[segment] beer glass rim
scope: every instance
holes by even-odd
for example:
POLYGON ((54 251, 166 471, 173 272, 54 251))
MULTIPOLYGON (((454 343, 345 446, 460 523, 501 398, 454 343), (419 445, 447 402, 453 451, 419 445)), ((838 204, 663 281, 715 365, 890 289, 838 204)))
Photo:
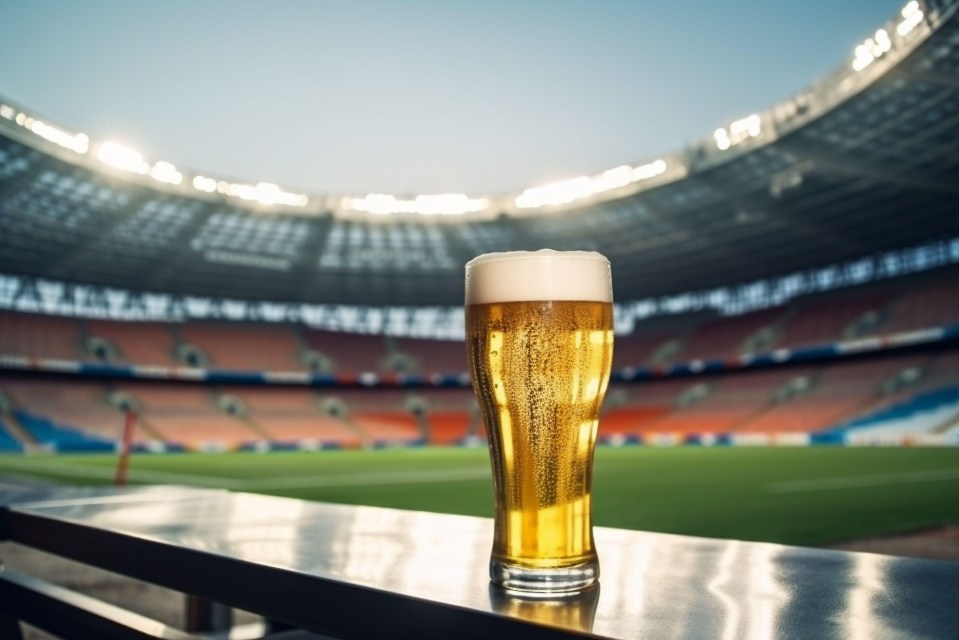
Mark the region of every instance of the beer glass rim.
POLYGON ((532 301, 587 301, 605 303, 613 303, 610 261, 600 253, 585 251, 560 251, 545 249, 537 251, 520 251, 483 254, 468 262, 465 269, 466 280, 465 297, 467 305, 489 303, 532 301))
POLYGON ((541 249, 534 251, 519 250, 515 251, 486 253, 475 257, 465 264, 467 269, 476 265, 491 262, 514 260, 582 260, 599 261, 609 263, 608 258, 602 254, 594 251, 574 250, 565 251, 549 249, 541 249))

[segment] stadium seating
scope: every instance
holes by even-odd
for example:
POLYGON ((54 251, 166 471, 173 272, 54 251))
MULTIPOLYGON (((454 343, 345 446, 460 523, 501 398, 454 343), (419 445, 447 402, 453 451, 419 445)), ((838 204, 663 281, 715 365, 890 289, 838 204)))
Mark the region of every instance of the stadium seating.
MULTIPOLYGON (((32 423, 44 433, 38 442, 45 442, 44 437, 52 443, 58 439, 56 426, 66 430, 63 435, 69 439, 73 439, 73 432, 82 431, 91 438, 115 441, 121 432, 125 416, 107 402, 108 388, 100 382, 80 381, 67 384, 57 380, 39 379, 13 380, 15 379, 0 379, 0 387, 12 404, 15 416, 25 415, 38 420, 32 423), (53 430, 45 430, 42 424, 46 420, 53 430)), ((36 436, 36 430, 27 429, 36 436)))
POLYGON ((709 320, 700 325, 685 342, 681 350, 673 360, 680 361, 687 361, 710 358, 727 358, 737 356, 745 352, 746 341, 762 329, 772 326, 783 314, 783 308, 775 308, 733 317, 725 317, 709 320))
POLYGON ((311 329, 304 329, 303 338, 308 347, 332 360, 334 369, 339 372, 355 374, 363 372, 388 372, 388 352, 382 336, 352 334, 311 329))
POLYGON ((889 311, 889 318, 882 328, 884 333, 891 333, 959 323, 959 279, 946 277, 933 279, 921 284, 905 293, 892 304, 889 311))
POLYGON ((91 336, 101 338, 109 342, 115 348, 115 362, 133 365, 178 366, 175 356, 175 340, 168 324, 149 322, 126 322, 91 320, 86 322, 88 331, 91 336))
POLYGON ((604 411, 601 415, 598 432, 600 437, 629 434, 636 434, 653 430, 663 417, 674 410, 680 396, 694 384, 686 379, 652 381, 638 386, 622 384, 611 384, 607 394, 607 401, 604 406, 604 411))
POLYGON ((617 336, 614 345, 613 368, 618 369, 629 367, 635 368, 660 364, 660 362, 654 362, 654 358, 667 343, 680 339, 680 330, 660 327, 648 328, 641 326, 633 334, 626 336, 617 336))
POLYGON ((342 421, 322 411, 318 395, 310 388, 237 388, 220 390, 225 394, 242 402, 247 417, 270 441, 286 443, 311 442, 326 446, 349 447, 358 446, 361 439, 356 431, 352 430, 342 421))
POLYGON ((384 390, 359 390, 341 389, 331 396, 344 403, 346 410, 345 420, 362 434, 364 444, 374 446, 391 444, 412 443, 423 441, 426 429, 423 417, 415 415, 410 400, 419 397, 402 391, 384 390))
POLYGON ((72 451, 114 451, 116 441, 97 437, 73 428, 61 425, 42 417, 23 411, 15 411, 14 415, 18 421, 38 445, 63 452, 72 451))
POLYGON ((154 435, 165 442, 181 445, 191 449, 233 449, 250 442, 266 439, 263 434, 256 431, 254 426, 235 416, 230 415, 216 404, 214 397, 206 387, 186 384, 173 384, 130 383, 117 386, 117 390, 127 394, 138 404, 140 420, 137 429, 154 435))
POLYGON ((465 344, 461 341, 396 338, 395 343, 397 353, 410 356, 413 364, 411 371, 424 374, 437 373, 456 373, 465 372, 467 368, 465 344))
POLYGON ((849 362, 840 362, 821 367, 811 377, 811 389, 780 402, 764 412, 738 426, 737 431, 752 432, 809 432, 822 430, 874 408, 882 399, 882 384, 899 371, 922 363, 921 357, 891 357, 883 359, 849 362))
POLYGON ((178 329, 182 342, 198 347, 207 357, 211 368, 246 370, 275 370, 280 371, 305 370, 305 366, 300 357, 302 350, 291 327, 284 325, 263 325, 215 323, 186 323, 178 329))
POLYGON ((773 402, 776 391, 795 377, 803 375, 806 371, 789 368, 753 372, 749 371, 733 375, 721 376, 710 380, 708 384, 712 387, 704 398, 667 415, 651 426, 655 432, 685 434, 720 433, 734 431, 758 415, 773 402))
POLYGON ((925 436, 945 433, 952 428, 959 429, 959 386, 951 386, 913 396, 905 401, 851 421, 839 427, 837 431, 844 435, 846 443, 857 444, 907 444, 921 440, 925 436))
POLYGON ((79 325, 75 319, 48 315, 8 312, 0 312, 0 353, 4 354, 43 358, 74 360, 84 359, 82 344, 82 337, 79 325))
POLYGON ((23 450, 22 444, 8 432, 7 427, 1 419, 0 421, 0 452, 19 452, 23 450))
POLYGON ((843 335, 858 320, 871 311, 878 315, 880 311, 888 302, 891 296, 887 290, 842 295, 832 295, 813 299, 806 302, 797 304, 798 308, 785 325, 784 332, 775 346, 784 348, 828 343, 859 336, 843 335))
MULTIPOLYGON (((111 393, 125 393, 141 416, 135 442, 141 445, 157 442, 203 449, 230 449, 267 441, 288 446, 374 446, 409 443, 454 444, 486 436, 469 389, 431 389, 401 390, 337 388, 216 387, 142 382, 110 383, 84 379, 75 382, 10 376, 0 379, 0 390, 8 400, 7 428, 0 432, 0 448, 19 448, 17 428, 43 445, 79 448, 114 445, 125 419, 111 393)), ((881 421, 874 431, 853 430, 858 434, 922 433, 949 410, 922 403, 943 389, 959 385, 959 350, 925 350, 907 356, 885 355, 864 360, 825 362, 814 365, 612 384, 598 429, 601 438, 668 436, 680 441, 701 434, 832 433, 864 420, 881 421)), ((177 345, 192 344, 206 355, 212 368, 243 370, 309 370, 305 354, 316 350, 346 384, 363 372, 461 373, 467 369, 463 342, 357 335, 278 324, 242 324, 223 322, 162 323, 85 320, 4 311, 0 315, 0 354, 87 361, 99 357, 83 344, 96 337, 110 345, 111 360, 117 364, 175 366, 177 345)), ((638 323, 633 335, 616 337, 614 368, 663 366, 699 358, 733 360, 762 331, 761 348, 767 351, 842 340, 850 326, 872 311, 871 321, 860 326, 867 333, 886 334, 959 322, 959 287, 952 271, 801 298, 786 306, 732 317, 705 316, 701 313, 658 317, 638 323)))
POLYGON ((477 435, 473 432, 479 419, 473 393, 469 390, 452 389, 423 392, 418 393, 424 400, 426 407, 426 420, 428 431, 428 441, 432 444, 448 445, 463 442, 469 435, 477 435))

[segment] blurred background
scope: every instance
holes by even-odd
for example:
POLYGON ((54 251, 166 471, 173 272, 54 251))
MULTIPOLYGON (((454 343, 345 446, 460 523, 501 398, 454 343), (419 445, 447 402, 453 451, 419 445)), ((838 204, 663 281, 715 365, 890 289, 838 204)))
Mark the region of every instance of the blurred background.
POLYGON ((612 260, 617 333, 613 376, 599 426, 594 509, 598 525, 796 544, 874 544, 878 536, 907 536, 887 551, 959 558, 954 524, 959 518, 959 29, 955 0, 907 2, 707 3, 315 3, 17 3, 2 8, 0 98, 0 482, 115 483, 119 451, 131 445, 127 482, 201 485, 333 501, 490 516, 493 512, 484 427, 470 388, 463 343, 463 265, 479 253, 543 248, 597 250, 612 260))

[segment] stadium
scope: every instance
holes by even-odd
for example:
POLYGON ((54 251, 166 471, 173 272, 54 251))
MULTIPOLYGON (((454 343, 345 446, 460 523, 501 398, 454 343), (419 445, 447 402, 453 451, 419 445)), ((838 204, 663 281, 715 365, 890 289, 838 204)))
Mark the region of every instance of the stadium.
MULTIPOLYGON (((488 517, 493 516, 486 428, 471 386, 464 343, 463 267, 481 253, 543 249, 600 251, 612 264, 615 340, 611 380, 599 421, 594 516, 597 526, 815 547, 944 527, 959 522, 959 82, 959 4, 951 0, 912 1, 858 46, 833 72, 768 108, 732 120, 684 150, 509 194, 332 194, 220 177, 211 169, 192 171, 107 140, 96 140, 0 94, 0 478, 6 486, 182 485, 338 503, 488 517)), ((957 561, 955 550, 936 548, 921 553, 957 561)))

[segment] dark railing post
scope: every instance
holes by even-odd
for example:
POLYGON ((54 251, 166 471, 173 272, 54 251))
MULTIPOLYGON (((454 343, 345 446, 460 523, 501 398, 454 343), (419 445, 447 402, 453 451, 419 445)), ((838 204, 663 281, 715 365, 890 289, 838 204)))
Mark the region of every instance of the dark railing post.
POLYGON ((186 600, 185 623, 185 630, 189 632, 214 632, 227 631, 232 628, 233 614, 231 607, 197 596, 187 595, 186 600))

